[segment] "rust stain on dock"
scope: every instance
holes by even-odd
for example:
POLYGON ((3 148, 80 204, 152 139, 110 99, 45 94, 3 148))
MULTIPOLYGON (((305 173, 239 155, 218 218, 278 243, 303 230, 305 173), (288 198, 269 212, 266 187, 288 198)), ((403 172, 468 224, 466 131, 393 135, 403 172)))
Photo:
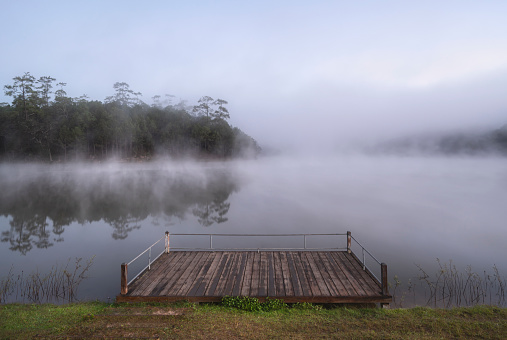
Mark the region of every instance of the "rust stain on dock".
POLYGON ((151 269, 147 270, 128 286, 128 292, 117 296, 117 302, 177 301, 182 300, 197 302, 210 302, 219 301, 225 296, 244 296, 255 297, 262 301, 267 297, 282 299, 288 303, 300 302, 323 303, 378 303, 387 304, 391 302, 392 298, 381 284, 367 269, 363 269, 362 264, 353 253, 345 251, 173 251, 163 254, 151 264, 151 269))

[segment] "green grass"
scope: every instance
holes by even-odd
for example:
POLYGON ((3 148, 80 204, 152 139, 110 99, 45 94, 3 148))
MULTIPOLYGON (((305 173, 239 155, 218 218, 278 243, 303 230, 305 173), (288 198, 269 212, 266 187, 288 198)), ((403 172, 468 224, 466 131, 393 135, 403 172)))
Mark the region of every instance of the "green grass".
POLYGON ((470 308, 436 309, 418 307, 409 309, 363 309, 343 307, 317 309, 313 308, 284 308, 268 311, 248 311, 216 304, 206 304, 196 305, 188 303, 168 304, 110 304, 99 302, 90 302, 58 306, 49 304, 39 305, 26 305, 20 304, 0 305, 0 339, 22 339, 38 337, 153 337, 163 339, 189 338, 194 339, 236 339, 240 338, 263 339, 376 338, 396 339, 405 338, 417 339, 472 338, 503 339, 507 338, 507 309, 488 306, 479 306, 470 308))

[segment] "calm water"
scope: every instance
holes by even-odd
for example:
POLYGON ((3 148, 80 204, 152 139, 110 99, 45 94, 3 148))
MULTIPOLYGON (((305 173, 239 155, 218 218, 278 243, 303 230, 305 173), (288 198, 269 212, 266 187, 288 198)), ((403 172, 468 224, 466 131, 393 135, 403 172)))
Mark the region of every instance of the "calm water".
MULTIPOLYGON (((497 266, 504 276, 507 272, 507 248, 504 244, 507 239, 507 160, 502 158, 401 158, 352 156, 300 157, 268 157, 257 160, 224 162, 168 162, 133 164, 116 163, 97 165, 0 165, 0 278, 13 266, 16 272, 46 271, 56 264, 63 265, 70 259, 95 257, 90 276, 80 287, 80 299, 105 300, 119 293, 120 263, 129 261, 163 235, 166 230, 172 233, 340 233, 348 231, 380 260, 388 264, 390 278, 397 274, 403 282, 418 275, 417 264, 431 272, 436 269, 436 259, 451 260, 461 269, 470 264, 477 273, 497 266)), ((315 238, 309 241, 309 246, 344 245, 344 239, 315 238)), ((172 245, 186 245, 207 246, 207 240, 173 239, 172 245)), ((244 246, 239 239, 214 240, 216 246, 244 246)), ((266 239, 254 239, 254 246, 273 246, 277 241, 266 239)))

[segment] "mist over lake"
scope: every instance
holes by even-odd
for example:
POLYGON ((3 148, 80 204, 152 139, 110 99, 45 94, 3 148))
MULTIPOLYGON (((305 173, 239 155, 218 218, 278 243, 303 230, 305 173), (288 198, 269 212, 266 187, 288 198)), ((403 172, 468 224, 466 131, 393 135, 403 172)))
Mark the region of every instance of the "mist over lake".
MULTIPOLYGON (((460 268, 470 264, 477 273, 497 265, 503 275, 507 272, 505 241, 507 237, 505 203, 507 199, 507 159, 495 157, 400 157, 345 155, 321 156, 277 156, 248 160, 213 162, 168 161, 141 163, 119 163, 64 165, 3 164, 0 168, 0 233, 0 273, 4 276, 12 266, 17 272, 46 271, 56 264, 65 264, 69 258, 95 259, 89 276, 80 287, 79 298, 105 300, 118 294, 120 287, 120 263, 129 261, 163 235, 166 230, 172 233, 343 233, 348 231, 381 261, 388 263, 389 278, 398 275, 402 281, 417 275, 416 263, 431 272, 436 268, 436 259, 453 261, 460 268)), ((328 238, 314 238, 309 246, 328 246, 336 241, 328 238)), ((238 239, 221 240, 223 246, 245 246, 238 239)), ((174 243, 201 246, 198 239, 178 241, 175 237, 174 243)), ((257 239, 254 246, 273 246, 273 240, 257 239)))

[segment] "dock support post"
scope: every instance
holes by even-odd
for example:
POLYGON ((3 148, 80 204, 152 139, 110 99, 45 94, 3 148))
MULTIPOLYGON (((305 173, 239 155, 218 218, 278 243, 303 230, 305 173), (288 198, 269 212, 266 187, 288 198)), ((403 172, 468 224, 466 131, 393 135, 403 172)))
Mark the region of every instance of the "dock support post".
POLYGON ((389 294, 388 289, 388 285, 387 268, 387 264, 383 263, 381 263, 381 277, 382 293, 383 295, 387 295, 389 294))
POLYGON ((128 274, 127 276, 128 268, 128 264, 126 263, 122 263, 121 266, 121 295, 126 295, 128 292, 128 274))
MULTIPOLYGON (((382 295, 384 295, 384 296, 389 294, 388 287, 387 265, 388 264, 382 263, 381 263, 381 277, 382 295)), ((389 308, 389 303, 382 303, 380 304, 382 308, 389 308)))
POLYGON ((347 251, 350 255, 351 251, 351 232, 349 231, 347 231, 347 251))
POLYGON ((165 252, 166 254, 169 253, 169 233, 167 230, 165 233, 165 252))

